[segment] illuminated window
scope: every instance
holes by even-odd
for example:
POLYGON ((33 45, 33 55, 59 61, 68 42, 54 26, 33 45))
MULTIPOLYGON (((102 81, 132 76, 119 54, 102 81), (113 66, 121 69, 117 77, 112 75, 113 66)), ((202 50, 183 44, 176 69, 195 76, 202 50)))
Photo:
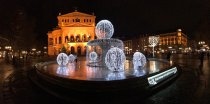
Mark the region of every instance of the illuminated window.
POLYGON ((65 36, 65 42, 66 42, 70 41, 68 40, 68 36, 65 36))
POLYGON ((61 37, 59 37, 59 44, 63 43, 62 42, 61 37))
POLYGON ((74 36, 71 36, 70 39, 71 42, 74 42, 74 36))
POLYGON ((83 37, 83 41, 86 41, 86 34, 84 34, 83 37))
POLYGON ((55 44, 57 44, 57 38, 55 38, 55 44))
POLYGON ((91 23, 91 18, 90 21, 91 23))
POLYGON ((78 34, 76 37, 76 41, 79 42, 80 42, 80 38, 78 34))
POLYGON ((85 22, 86 22, 85 18, 84 21, 85 22))
POLYGON ((88 42, 91 38, 91 37, 90 35, 88 38, 88 42))
POLYGON ((80 18, 79 20, 77 17, 76 22, 80 22, 80 18))

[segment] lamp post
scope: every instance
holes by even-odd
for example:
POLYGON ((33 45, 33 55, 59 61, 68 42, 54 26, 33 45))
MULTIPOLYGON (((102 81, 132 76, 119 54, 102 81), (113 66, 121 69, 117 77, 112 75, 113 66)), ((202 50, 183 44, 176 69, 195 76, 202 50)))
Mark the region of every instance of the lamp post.
POLYGON ((44 51, 44 57, 46 53, 47 56, 47 47, 45 46, 43 47, 44 51))

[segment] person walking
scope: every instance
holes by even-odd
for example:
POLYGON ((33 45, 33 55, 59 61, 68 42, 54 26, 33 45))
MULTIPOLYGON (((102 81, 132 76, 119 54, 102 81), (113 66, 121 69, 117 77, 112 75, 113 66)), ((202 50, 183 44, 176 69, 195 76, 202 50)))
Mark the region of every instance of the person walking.
POLYGON ((207 52, 207 57, 209 60, 210 52, 207 52))
POLYGON ((171 52, 170 51, 167 53, 167 57, 166 57, 169 62, 171 57, 171 52))
POLYGON ((202 50, 199 57, 200 61, 200 65, 203 65, 204 55, 205 54, 202 50))

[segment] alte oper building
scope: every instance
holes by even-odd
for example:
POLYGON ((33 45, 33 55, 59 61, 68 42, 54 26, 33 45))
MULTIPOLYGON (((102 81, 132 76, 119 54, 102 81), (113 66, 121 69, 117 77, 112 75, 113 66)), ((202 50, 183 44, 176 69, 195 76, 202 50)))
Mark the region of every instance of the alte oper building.
POLYGON ((76 11, 66 14, 57 16, 58 22, 58 26, 51 31, 50 31, 47 33, 48 37, 48 55, 57 55, 62 49, 66 49, 66 52, 69 53, 80 55, 85 55, 86 51, 86 45, 89 40, 93 40, 95 37, 95 18, 97 18, 93 15, 83 13, 76 11))

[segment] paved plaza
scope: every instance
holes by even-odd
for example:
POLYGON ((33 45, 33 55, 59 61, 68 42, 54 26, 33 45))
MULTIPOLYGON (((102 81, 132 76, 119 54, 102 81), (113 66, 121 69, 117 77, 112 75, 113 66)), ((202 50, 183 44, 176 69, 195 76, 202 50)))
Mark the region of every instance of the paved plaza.
MULTIPOLYGON (((203 65, 200 65, 200 62, 197 56, 188 55, 174 54, 172 59, 181 66, 182 70, 181 74, 174 82, 169 85, 162 88, 155 92, 145 99, 137 96, 130 98, 126 99, 126 103, 143 104, 200 104, 209 104, 210 102, 210 61, 206 57, 204 60, 203 65)), ((73 104, 70 102, 66 102, 51 95, 45 92, 32 83, 27 74, 31 69, 31 63, 28 63, 21 66, 14 66, 9 63, 5 63, 2 58, 0 61, 0 104, 49 104, 47 103, 54 104, 73 104)), ((120 102, 115 101, 115 102, 110 101, 110 103, 114 103, 116 104, 125 102, 118 101, 120 102)), ((98 99, 90 96, 90 99, 98 99)), ((104 98, 104 101, 110 100, 105 98, 104 98)), ((103 102, 102 100, 98 102, 103 102)))

